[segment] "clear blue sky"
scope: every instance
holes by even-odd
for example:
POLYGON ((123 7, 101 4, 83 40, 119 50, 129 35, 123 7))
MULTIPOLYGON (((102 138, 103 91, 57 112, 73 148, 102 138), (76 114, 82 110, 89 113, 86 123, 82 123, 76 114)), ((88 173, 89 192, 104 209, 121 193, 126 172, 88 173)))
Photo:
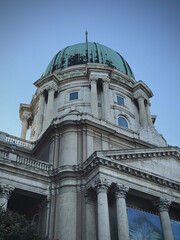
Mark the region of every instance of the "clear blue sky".
POLYGON ((88 40, 92 42, 97 42, 109 47, 118 52, 127 60, 132 69, 137 80, 143 80, 150 88, 155 95, 151 100, 151 113, 158 116, 155 125, 159 133, 163 134, 169 144, 180 146, 180 128, 179 124, 180 114, 180 9, 180 0, 113 0, 109 1, 103 0, 80 1, 76 0, 63 1, 59 0, 0 0, 0 104, 0 130, 16 136, 20 136, 21 127, 21 123, 19 119, 19 107, 20 103, 25 103, 29 104, 34 93, 35 89, 33 82, 40 78, 46 67, 54 55, 64 47, 85 41, 85 31, 88 30, 88 40))

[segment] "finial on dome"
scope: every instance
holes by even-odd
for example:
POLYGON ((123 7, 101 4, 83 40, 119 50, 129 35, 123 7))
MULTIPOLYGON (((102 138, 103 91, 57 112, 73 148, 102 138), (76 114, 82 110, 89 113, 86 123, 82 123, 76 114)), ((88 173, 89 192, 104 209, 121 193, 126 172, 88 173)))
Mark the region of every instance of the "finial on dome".
POLYGON ((85 33, 86 35, 86 43, 88 43, 88 34, 87 29, 85 33))

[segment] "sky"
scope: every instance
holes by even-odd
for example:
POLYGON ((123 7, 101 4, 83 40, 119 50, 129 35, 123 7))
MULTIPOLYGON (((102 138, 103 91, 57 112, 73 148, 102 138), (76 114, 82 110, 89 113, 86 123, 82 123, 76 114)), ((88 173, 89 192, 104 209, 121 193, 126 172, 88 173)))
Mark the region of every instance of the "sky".
POLYGON ((40 78, 50 61, 57 52, 67 46, 83 42, 85 42, 85 31, 88 30, 88 41, 93 42, 97 42, 110 48, 120 53, 130 65, 137 81, 142 80, 152 91, 154 95, 151 99, 151 115, 157 115, 155 126, 158 132, 162 134, 167 141, 169 145, 180 146, 180 128, 179 124, 180 114, 180 16, 180 0, 113 0, 109 1, 103 0, 93 0, 89 1, 75 0, 64 1, 60 0, 0 0, 0 131, 19 137, 21 130, 21 123, 19 117, 19 109, 20 103, 24 103, 29 104, 36 89, 33 83, 40 78))

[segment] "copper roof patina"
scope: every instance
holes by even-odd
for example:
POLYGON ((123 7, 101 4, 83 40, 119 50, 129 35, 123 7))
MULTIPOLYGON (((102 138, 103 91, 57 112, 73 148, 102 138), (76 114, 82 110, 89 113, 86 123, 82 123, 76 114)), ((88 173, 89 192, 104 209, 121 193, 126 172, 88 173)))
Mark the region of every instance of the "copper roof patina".
POLYGON ((133 78, 135 78, 133 73, 129 65, 128 64, 120 54, 107 47, 97 43, 85 42, 87 43, 74 44, 76 45, 69 46, 63 49, 56 54, 51 61, 47 67, 43 75, 43 76, 47 76, 48 74, 53 72, 58 69, 63 69, 67 67, 81 64, 92 63, 106 64, 111 67, 121 71, 123 73, 133 78))

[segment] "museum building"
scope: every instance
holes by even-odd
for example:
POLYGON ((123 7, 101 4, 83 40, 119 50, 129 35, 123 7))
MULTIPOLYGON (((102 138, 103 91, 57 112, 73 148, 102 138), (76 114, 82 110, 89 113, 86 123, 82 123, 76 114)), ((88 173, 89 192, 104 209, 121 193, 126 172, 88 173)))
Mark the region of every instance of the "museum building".
POLYGON ((151 239, 180 240, 180 148, 168 145, 163 137, 154 127, 156 116, 150 114, 150 100, 153 94, 147 85, 142 81, 136 81, 133 73, 127 61, 118 53, 109 48, 98 43, 91 43, 86 40, 86 42, 66 47, 57 53, 50 62, 42 76, 34 84, 37 88, 30 104, 21 104, 19 113, 22 124, 21 138, 0 131, 0 202, 4 209, 9 209, 24 215, 33 222, 44 239, 73 240, 122 240, 151 239), (31 132, 30 141, 25 139, 29 128, 31 132))

